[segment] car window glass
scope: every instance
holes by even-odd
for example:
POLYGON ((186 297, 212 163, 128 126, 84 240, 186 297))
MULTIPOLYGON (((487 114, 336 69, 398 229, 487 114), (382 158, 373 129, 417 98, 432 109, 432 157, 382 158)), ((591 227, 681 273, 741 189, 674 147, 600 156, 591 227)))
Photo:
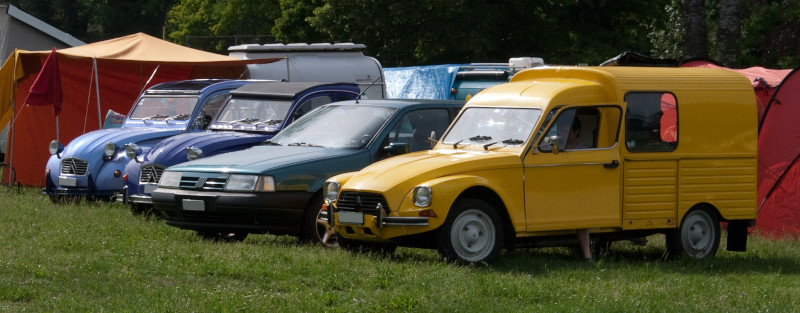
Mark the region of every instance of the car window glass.
POLYGON ((131 119, 163 119, 170 118, 174 120, 184 120, 188 119, 193 111, 198 99, 197 97, 144 97, 139 100, 130 116, 131 119))
POLYGON ((625 101, 627 102, 625 143, 629 151, 636 152, 673 151, 677 147, 678 139, 678 105, 677 100, 673 94, 656 92, 637 92, 626 94, 625 101))
POLYGON ((304 101, 299 107, 295 113, 294 118, 296 119, 309 112, 325 104, 331 103, 332 101, 331 97, 326 95, 327 96, 320 96, 314 97, 304 101))
POLYGON ((437 134, 442 134, 449 124, 449 117, 447 109, 424 109, 410 112, 403 116, 390 132, 385 143, 387 145, 395 142, 408 144, 410 152, 417 151, 428 150, 432 148, 432 143, 428 139, 433 131, 437 134))

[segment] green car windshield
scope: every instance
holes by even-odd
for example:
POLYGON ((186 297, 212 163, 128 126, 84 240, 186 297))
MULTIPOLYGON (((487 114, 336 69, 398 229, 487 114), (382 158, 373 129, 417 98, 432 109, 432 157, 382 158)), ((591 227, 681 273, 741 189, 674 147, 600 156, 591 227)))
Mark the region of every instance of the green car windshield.
POLYGON ((268 144, 275 144, 291 146, 315 146, 335 148, 360 148, 366 145, 389 119, 396 109, 387 107, 366 105, 327 105, 319 108, 307 114, 287 127, 270 140, 268 144))
POLYGON ((189 119, 198 101, 197 96, 182 96, 180 97, 143 97, 139 100, 130 116, 131 119, 137 119, 146 120, 150 119, 173 120, 185 120, 189 119))
POLYGON ((529 138, 541 114, 539 109, 524 108, 468 107, 463 112, 442 140, 443 144, 462 145, 495 143, 505 145, 523 145, 529 138))

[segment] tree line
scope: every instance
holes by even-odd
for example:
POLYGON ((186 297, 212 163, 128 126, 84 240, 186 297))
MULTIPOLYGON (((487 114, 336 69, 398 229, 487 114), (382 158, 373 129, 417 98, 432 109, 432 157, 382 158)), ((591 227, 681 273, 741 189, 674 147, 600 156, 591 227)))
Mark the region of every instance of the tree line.
POLYGON ((653 57, 682 59, 709 58, 730 67, 762 66, 772 68, 792 68, 800 66, 800 2, 785 0, 620 0, 610 1, 588 0, 211 0, 134 0, 115 2, 107 0, 10 0, 12 5, 88 43, 141 32, 195 48, 226 54, 227 46, 244 43, 299 42, 350 42, 366 44, 367 54, 377 58, 385 67, 451 63, 488 62, 505 62, 509 57, 528 56, 543 57, 548 64, 598 64, 625 51, 633 51, 653 57))

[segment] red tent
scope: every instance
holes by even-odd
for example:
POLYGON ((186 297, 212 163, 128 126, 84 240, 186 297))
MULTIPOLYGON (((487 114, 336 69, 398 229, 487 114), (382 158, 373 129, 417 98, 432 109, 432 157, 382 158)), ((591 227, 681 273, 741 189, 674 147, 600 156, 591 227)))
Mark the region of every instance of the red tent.
MULTIPOLYGON (((759 135, 758 188, 759 210, 755 227, 761 234, 775 238, 786 236, 800 236, 800 166, 798 160, 800 156, 800 133, 795 124, 800 112, 800 69, 790 70, 778 70, 754 67, 745 69, 731 69, 748 77, 754 85, 759 108, 759 135)), ((692 61, 681 65, 692 67, 722 67, 707 61, 692 61)))
POLYGON ((201 51, 170 43, 141 33, 56 51, 63 103, 58 119, 58 129, 53 107, 25 105, 32 85, 51 51, 15 51, 0 69, 0 126, 12 121, 9 135, 6 159, 15 169, 17 179, 22 185, 43 186, 45 165, 49 156, 47 144, 58 136, 59 141, 67 143, 79 135, 102 127, 101 117, 111 110, 127 114, 136 98, 145 88, 161 82, 197 78, 246 78, 246 65, 252 63, 268 63, 277 59, 243 60, 227 56, 201 51))

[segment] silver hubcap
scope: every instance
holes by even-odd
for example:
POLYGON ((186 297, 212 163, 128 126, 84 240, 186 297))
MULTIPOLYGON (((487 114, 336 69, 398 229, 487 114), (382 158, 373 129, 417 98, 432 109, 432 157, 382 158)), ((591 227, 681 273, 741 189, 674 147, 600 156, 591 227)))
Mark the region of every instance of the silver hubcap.
POLYGON ((496 243, 496 231, 494 225, 489 217, 484 212, 477 210, 467 210, 459 215, 454 222, 451 231, 451 240, 454 251, 461 258, 467 261, 472 262, 483 260, 491 253, 496 243))
POLYGON ((687 254, 696 258, 702 258, 711 252, 713 247, 714 235, 714 226, 710 217, 704 212, 696 212, 687 217, 683 229, 683 243, 687 254))

